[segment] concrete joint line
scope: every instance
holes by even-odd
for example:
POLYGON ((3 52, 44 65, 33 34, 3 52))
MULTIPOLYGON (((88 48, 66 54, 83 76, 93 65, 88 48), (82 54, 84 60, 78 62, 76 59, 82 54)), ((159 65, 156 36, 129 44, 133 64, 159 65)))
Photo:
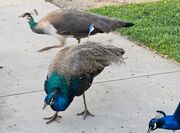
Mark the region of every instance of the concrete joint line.
MULTIPOLYGON (((145 77, 156 76, 169 74, 178 73, 180 72, 180 70, 176 70, 174 71, 162 72, 160 73, 148 74, 136 76, 132 76, 132 78, 130 75, 130 77, 115 79, 108 80, 96 82, 92 83, 94 84, 98 84, 105 83, 114 82, 122 80, 125 80, 136 79, 145 77)), ((0 95, 0 98, 4 98, 14 96, 22 95, 34 93, 42 92, 44 90, 33 90, 35 91, 30 91, 17 93, 4 95, 0 95)))

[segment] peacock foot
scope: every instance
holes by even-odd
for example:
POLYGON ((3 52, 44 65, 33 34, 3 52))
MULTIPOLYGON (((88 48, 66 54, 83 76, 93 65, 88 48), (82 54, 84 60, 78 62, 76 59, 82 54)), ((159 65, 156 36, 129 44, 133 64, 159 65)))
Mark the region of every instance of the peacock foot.
POLYGON ((54 121, 58 121, 61 117, 62 119, 62 116, 58 116, 58 115, 57 111, 53 116, 46 118, 42 118, 45 120, 50 120, 45 123, 48 124, 54 121))
POLYGON ((93 117, 96 116, 92 114, 86 109, 82 112, 77 114, 79 117, 79 115, 83 115, 83 119, 87 118, 86 117, 87 115, 88 117, 88 115, 93 117))

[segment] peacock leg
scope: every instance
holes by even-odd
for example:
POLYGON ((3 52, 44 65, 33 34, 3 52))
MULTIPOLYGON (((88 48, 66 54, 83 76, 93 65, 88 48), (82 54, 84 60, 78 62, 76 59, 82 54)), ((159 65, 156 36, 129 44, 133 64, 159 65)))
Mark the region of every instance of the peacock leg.
POLYGON ((61 117, 62 119, 62 116, 58 116, 58 112, 57 112, 52 116, 47 118, 43 118, 43 119, 48 120, 50 120, 45 123, 48 124, 54 121, 56 121, 60 119, 61 117))
POLYGON ((77 114, 79 117, 79 115, 83 115, 83 119, 85 119, 87 115, 94 117, 94 115, 89 112, 87 108, 85 96, 85 93, 83 93, 83 98, 85 110, 82 112, 77 114))

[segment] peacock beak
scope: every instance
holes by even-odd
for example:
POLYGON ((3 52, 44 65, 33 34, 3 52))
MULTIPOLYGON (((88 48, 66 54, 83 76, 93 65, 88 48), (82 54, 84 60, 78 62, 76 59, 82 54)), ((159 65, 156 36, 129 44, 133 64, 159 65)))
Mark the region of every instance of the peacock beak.
POLYGON ((46 108, 47 104, 45 103, 43 107, 43 110, 46 108))
POLYGON ((150 133, 152 130, 150 126, 147 132, 148 133, 150 133))

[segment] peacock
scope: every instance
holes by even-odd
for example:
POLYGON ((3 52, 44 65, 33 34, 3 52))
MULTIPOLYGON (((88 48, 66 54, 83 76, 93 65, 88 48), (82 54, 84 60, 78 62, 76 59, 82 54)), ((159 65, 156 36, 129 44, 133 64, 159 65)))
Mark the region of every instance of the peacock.
POLYGON ((66 47, 58 52, 56 56, 52 61, 49 67, 47 77, 44 84, 44 89, 47 95, 44 100, 44 105, 43 110, 48 105, 56 112, 53 116, 49 118, 44 119, 48 119, 47 124, 55 120, 62 117, 57 115, 59 111, 65 111, 72 102, 74 97, 83 95, 83 98, 85 110, 77 115, 83 115, 83 119, 85 119, 87 115, 95 116, 89 112, 86 103, 85 95, 85 91, 89 89, 93 82, 93 78, 102 72, 105 67, 110 65, 113 63, 124 63, 122 55, 126 52, 121 48, 119 48, 112 45, 103 45, 99 43, 87 41, 81 45, 77 45, 66 47))
POLYGON ((103 16, 85 12, 73 10, 58 9, 60 10, 53 11, 43 18, 38 22, 35 22, 31 14, 27 12, 19 16, 27 19, 29 24, 32 31, 39 34, 46 34, 51 35, 58 39, 59 40, 61 44, 48 47, 39 50, 39 52, 45 51, 49 49, 59 47, 63 47, 65 44, 67 36, 68 37, 77 38, 79 44, 82 37, 83 38, 87 37, 91 35, 94 35, 98 33, 107 33, 121 27, 130 27, 134 25, 133 23, 123 21, 103 16))
POLYGON ((159 128, 164 129, 171 130, 176 131, 174 130, 179 130, 180 128, 180 101, 173 115, 166 115, 166 113, 162 111, 157 111, 157 116, 154 118, 150 120, 149 124, 149 128, 147 133, 151 133, 150 132, 155 130, 159 128))

